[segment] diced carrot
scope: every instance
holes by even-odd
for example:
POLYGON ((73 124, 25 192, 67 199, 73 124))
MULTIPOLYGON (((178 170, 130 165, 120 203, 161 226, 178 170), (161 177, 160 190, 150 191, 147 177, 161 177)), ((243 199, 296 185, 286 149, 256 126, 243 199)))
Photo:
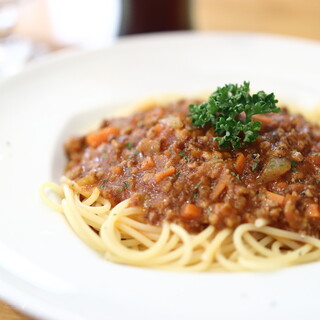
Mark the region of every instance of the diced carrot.
POLYGON ((285 182, 283 181, 279 181, 281 182, 278 182, 276 186, 277 186, 277 188, 283 189, 287 187, 289 185, 285 182))
POLYGON ((320 154, 313 154, 315 155, 308 156, 305 158, 309 161, 313 163, 318 166, 320 165, 320 154))
POLYGON ((174 167, 169 167, 169 168, 163 171, 159 172, 155 174, 154 178, 156 182, 159 182, 172 175, 175 174, 176 170, 174 167))
POLYGON ((283 205, 285 201, 285 197, 281 195, 274 193, 275 192, 266 191, 266 195, 268 199, 280 205, 283 205))
POLYGON ((155 164, 152 158, 151 157, 147 157, 142 161, 141 165, 141 169, 144 170, 146 170, 155 166, 155 164))
POLYGON ((252 120, 256 121, 260 121, 262 124, 269 125, 275 122, 274 121, 272 118, 262 114, 256 114, 256 115, 251 116, 252 120))
POLYGON ((113 171, 111 172, 115 174, 118 175, 122 174, 123 170, 122 167, 118 166, 114 167, 113 167, 111 171, 113 171))
POLYGON ((182 211, 181 216, 182 217, 186 219, 195 219, 200 217, 202 213, 202 209, 193 204, 187 204, 183 207, 182 211))
POLYGON ((213 189, 211 193, 210 197, 213 201, 217 199, 224 190, 226 188, 227 184, 224 180, 219 180, 215 187, 213 189))
POLYGON ((222 158, 227 159, 231 157, 231 156, 230 152, 225 152, 227 151, 223 152, 222 153, 222 158))
POLYGON ((244 155, 242 154, 244 153, 238 153, 236 160, 235 166, 235 170, 240 174, 242 173, 245 167, 245 161, 246 159, 244 155))
POLYGON ((314 218, 320 218, 320 214, 319 205, 317 204, 309 204, 307 207, 306 212, 309 217, 314 218))
POLYGON ((120 130, 118 128, 114 127, 107 127, 95 132, 94 132, 90 134, 86 137, 86 141, 89 146, 94 148, 98 147, 101 143, 105 142, 109 136, 116 136, 120 134, 120 130))
POLYGON ((163 127, 159 124, 155 125, 152 129, 152 133, 156 135, 160 134, 163 129, 163 127))

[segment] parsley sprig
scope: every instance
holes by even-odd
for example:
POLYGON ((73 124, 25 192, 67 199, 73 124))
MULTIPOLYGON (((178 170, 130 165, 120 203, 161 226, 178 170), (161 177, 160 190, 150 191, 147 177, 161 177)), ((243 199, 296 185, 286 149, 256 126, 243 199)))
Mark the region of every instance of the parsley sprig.
POLYGON ((219 143, 219 148, 226 148, 230 146, 235 149, 243 146, 255 141, 259 135, 261 127, 261 122, 251 120, 252 115, 274 112, 279 112, 282 110, 276 106, 277 101, 273 93, 267 94, 263 91, 260 91, 255 94, 250 95, 250 83, 245 81, 242 85, 232 84, 227 84, 213 92, 209 98, 208 102, 204 102, 199 105, 193 104, 189 106, 190 116, 194 127, 203 127, 207 125, 211 125, 219 136, 214 138, 219 143), (239 116, 242 113, 246 114, 244 119, 239 116))

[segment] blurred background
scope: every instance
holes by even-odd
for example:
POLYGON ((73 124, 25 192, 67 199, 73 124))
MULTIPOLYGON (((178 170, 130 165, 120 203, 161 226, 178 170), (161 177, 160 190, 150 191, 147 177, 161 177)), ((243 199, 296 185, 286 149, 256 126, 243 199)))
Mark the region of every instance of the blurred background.
MULTIPOLYGON (((219 30, 257 32, 261 32, 306 38, 320 41, 320 0, 146 0, 0 0, 0 80, 21 71, 25 66, 34 61, 46 58, 48 55, 70 50, 87 50, 108 46, 121 37, 139 33, 181 30, 191 30, 202 31, 219 30)), ((0 319, 17 320, 25 320, 30 318, 16 311, 0 300, 0 319)))
POLYGON ((180 30, 233 30, 270 33, 301 37, 320 40, 320 0, 172 0, 0 0, 0 78, 19 72, 26 64, 56 51, 90 49, 107 46, 120 37, 137 33, 180 30))

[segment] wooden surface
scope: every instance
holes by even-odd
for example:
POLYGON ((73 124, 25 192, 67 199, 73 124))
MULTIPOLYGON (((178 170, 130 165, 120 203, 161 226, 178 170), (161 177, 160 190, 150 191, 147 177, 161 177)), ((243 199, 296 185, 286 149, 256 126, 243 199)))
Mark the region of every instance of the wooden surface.
POLYGON ((320 0, 224 0, 193 0, 193 10, 194 28, 201 30, 235 30, 261 32, 271 33, 310 38, 320 40, 320 0))
POLYGON ((3 302, 0 301, 0 319, 3 320, 31 320, 33 319, 15 310, 11 307, 3 302))
MULTIPOLYGON (((288 35, 303 37, 320 40, 320 0, 221 0, 193 0, 192 4, 193 6, 192 17, 194 28, 198 30, 236 30, 265 32, 288 35)), ((32 318, 22 314, 4 303, 0 301, 0 320, 32 320, 32 318)), ((41 40, 46 41, 46 34, 41 33, 41 40)), ((44 28, 48 28, 48 22, 42 21, 44 28)), ((35 32, 35 37, 39 37, 39 32, 35 32)), ((31 35, 33 30, 28 29, 31 35)), ((48 34, 48 43, 51 41, 48 34)), ((43 19, 43 15, 40 20, 43 19)))

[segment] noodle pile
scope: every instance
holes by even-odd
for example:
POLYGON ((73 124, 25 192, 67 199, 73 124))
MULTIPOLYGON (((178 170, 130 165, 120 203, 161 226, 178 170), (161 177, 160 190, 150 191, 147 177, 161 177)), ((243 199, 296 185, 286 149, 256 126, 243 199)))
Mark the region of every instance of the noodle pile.
POLYGON ((211 225, 198 234, 191 234, 177 224, 164 222, 162 226, 153 226, 144 222, 142 207, 129 207, 129 199, 121 202, 113 208, 108 200, 100 196, 100 189, 96 188, 90 193, 65 177, 62 177, 62 187, 52 182, 45 183, 41 188, 41 198, 54 210, 64 214, 74 232, 88 245, 110 261, 123 264, 176 271, 191 271, 195 272, 206 271, 212 272, 221 271, 255 271, 272 270, 319 260, 320 256, 320 239, 263 225, 265 221, 257 221, 256 225, 247 223, 240 225, 234 230, 229 229, 217 230, 211 225), (59 202, 53 201, 51 195, 52 191, 60 198, 59 202))

